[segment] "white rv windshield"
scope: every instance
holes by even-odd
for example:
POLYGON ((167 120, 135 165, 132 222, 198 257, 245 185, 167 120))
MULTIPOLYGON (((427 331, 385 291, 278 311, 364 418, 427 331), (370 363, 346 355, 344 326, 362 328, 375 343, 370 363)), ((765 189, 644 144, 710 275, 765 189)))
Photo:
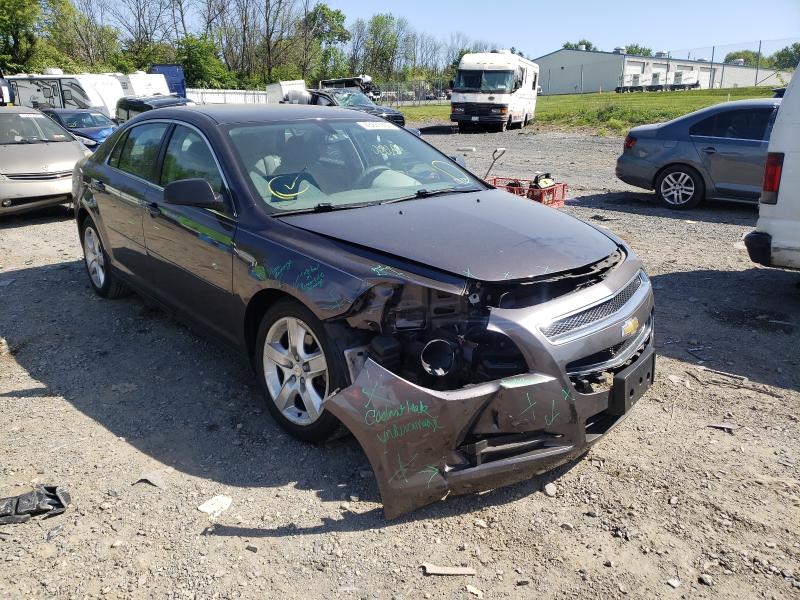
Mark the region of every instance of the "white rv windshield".
POLYGON ((512 90, 514 75, 514 71, 482 70, 473 70, 459 69, 454 84, 454 91, 463 92, 508 92, 512 90))

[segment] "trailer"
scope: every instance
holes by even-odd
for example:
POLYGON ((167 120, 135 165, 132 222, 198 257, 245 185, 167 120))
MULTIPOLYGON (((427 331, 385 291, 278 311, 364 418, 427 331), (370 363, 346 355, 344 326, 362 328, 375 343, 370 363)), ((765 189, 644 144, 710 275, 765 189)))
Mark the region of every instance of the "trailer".
POLYGON ((701 88, 698 70, 680 70, 678 71, 627 74, 619 77, 620 85, 614 89, 618 93, 626 93, 650 91, 675 91, 701 88))
POLYGON ((11 87, 17 105, 35 108, 91 108, 99 111, 110 118, 114 118, 117 101, 125 95, 119 81, 113 76, 87 73, 75 75, 65 74, 59 69, 47 69, 44 74, 18 74, 5 77, 11 87))
POLYGON ((696 89, 700 87, 699 76, 699 72, 695 70, 689 71, 679 71, 669 72, 667 75, 667 81, 668 89, 673 90, 679 90, 696 89))
POLYGON ((171 92, 165 76, 159 73, 154 73, 150 74, 143 71, 136 71, 128 75, 120 73, 105 73, 114 77, 120 82, 125 96, 134 96, 138 97, 143 96, 170 95, 171 92))
POLYGON ((620 85, 614 90, 618 93, 637 92, 642 92, 651 85, 652 78, 652 74, 646 73, 630 73, 619 77, 620 85))

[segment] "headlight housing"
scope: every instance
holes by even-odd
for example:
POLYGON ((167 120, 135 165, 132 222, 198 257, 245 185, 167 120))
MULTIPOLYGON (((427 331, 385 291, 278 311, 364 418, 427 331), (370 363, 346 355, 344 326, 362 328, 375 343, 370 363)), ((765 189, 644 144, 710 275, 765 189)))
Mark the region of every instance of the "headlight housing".
POLYGON ((98 144, 95 140, 79 135, 75 134, 75 138, 83 144, 88 147, 93 147, 97 145, 98 144))
POLYGON ((498 106, 490 109, 491 114, 499 114, 503 115, 508 114, 508 106, 498 106))

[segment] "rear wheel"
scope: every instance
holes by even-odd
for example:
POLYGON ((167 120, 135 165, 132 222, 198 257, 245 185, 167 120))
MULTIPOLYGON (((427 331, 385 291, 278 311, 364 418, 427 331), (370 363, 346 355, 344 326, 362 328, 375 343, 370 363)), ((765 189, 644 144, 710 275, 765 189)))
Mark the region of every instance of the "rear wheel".
POLYGON ((472 128, 471 124, 465 123, 458 123, 458 130, 460 134, 468 133, 472 131, 472 128))
POLYGON ((321 442, 336 436, 341 427, 339 422, 332 414, 322 409, 322 402, 330 393, 347 386, 343 362, 321 323, 309 309, 294 300, 282 300, 269 309, 262 320, 258 335, 256 363, 260 380, 268 398, 268 409, 282 428, 299 439, 310 442, 321 442))
POLYGON ((87 216, 82 222, 80 231, 84 254, 86 267, 92 287, 97 294, 103 298, 112 299, 122 296, 127 292, 126 286, 120 282, 110 269, 110 262, 99 235, 95 224, 91 218, 87 216))
POLYGON ((703 199, 705 192, 703 179, 695 169, 684 165, 675 165, 664 170, 657 178, 655 188, 657 196, 663 205, 672 209, 688 209, 696 207, 703 199))

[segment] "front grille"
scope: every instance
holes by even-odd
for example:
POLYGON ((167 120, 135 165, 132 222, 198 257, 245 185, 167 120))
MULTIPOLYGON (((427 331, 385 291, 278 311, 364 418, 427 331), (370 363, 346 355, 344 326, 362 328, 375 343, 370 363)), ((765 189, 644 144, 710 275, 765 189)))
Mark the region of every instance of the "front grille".
POLYGON ((4 175, 10 180, 21 181, 45 181, 61 179, 68 177, 71 177, 72 173, 71 169, 66 171, 47 172, 35 173, 26 173, 8 174, 4 175))
POLYGON ((492 108, 497 108, 498 104, 486 103, 467 103, 454 105, 463 107, 463 114, 467 116, 488 116, 492 114, 491 111, 492 108))
POLYGON ((571 332, 606 318, 620 310, 633 296, 642 284, 642 278, 640 273, 629 284, 613 297, 588 309, 553 322, 540 330, 547 338, 554 338, 571 332))

